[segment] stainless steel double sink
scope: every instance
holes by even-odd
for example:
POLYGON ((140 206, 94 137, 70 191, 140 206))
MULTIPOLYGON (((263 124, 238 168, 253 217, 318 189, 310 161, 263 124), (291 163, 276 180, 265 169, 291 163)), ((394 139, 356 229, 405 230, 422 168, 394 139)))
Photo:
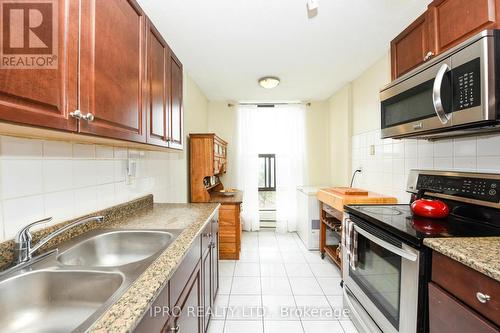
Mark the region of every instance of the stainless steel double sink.
POLYGON ((108 309, 147 268, 175 239, 181 231, 177 230, 94 230, 62 244, 57 250, 25 266, 0 274, 0 332, 43 332, 52 333, 85 332, 108 309))

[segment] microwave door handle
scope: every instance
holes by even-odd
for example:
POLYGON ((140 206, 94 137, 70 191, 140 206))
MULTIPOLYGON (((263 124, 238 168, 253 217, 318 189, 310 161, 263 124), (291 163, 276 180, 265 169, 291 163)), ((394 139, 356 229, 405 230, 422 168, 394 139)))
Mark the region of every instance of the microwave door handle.
POLYGON ((441 66, 435 78, 432 95, 432 99, 435 112, 440 121, 443 125, 447 124, 450 118, 446 113, 443 106, 441 92, 442 83, 447 71, 451 69, 445 62, 441 66))
POLYGON ((418 257, 417 255, 408 251, 406 251, 378 238, 361 228, 356 225, 355 224, 354 228, 358 233, 382 247, 387 250, 393 253, 410 261, 415 261, 419 258, 418 257))

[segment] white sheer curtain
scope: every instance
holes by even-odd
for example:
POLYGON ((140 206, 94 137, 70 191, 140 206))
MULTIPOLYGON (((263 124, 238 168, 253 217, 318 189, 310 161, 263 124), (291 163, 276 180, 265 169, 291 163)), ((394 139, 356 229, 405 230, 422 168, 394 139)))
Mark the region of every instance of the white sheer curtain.
POLYGON ((305 107, 301 105, 280 105, 273 108, 259 108, 255 106, 239 106, 238 112, 237 186, 244 191, 244 199, 242 217, 244 230, 259 230, 258 169, 258 154, 276 154, 276 202, 277 232, 283 232, 296 231, 296 187, 303 185, 305 166, 305 107))

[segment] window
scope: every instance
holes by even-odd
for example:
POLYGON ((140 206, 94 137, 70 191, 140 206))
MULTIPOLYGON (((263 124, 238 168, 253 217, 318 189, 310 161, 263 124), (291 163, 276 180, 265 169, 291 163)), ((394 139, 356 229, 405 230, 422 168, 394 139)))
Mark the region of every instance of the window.
POLYGON ((275 158, 275 154, 259 154, 259 191, 276 191, 276 171, 275 158))

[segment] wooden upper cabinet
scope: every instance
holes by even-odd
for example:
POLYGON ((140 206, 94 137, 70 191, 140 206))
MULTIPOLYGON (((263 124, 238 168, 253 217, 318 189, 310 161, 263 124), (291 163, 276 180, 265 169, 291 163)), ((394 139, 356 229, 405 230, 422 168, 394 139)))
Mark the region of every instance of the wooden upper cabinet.
POLYGON ((169 117, 169 109, 168 102, 170 99, 169 63, 168 65, 169 55, 169 48, 159 32, 155 28, 148 20, 146 33, 147 49, 147 72, 146 95, 147 129, 146 133, 147 139, 147 143, 161 146, 168 147, 170 133, 168 129, 169 117))
POLYGON ((431 35, 431 27, 432 21, 427 12, 422 15, 407 28, 391 42, 391 61, 392 79, 395 79, 416 67, 434 56, 436 52, 433 43, 433 38, 431 35))
POLYGON ((435 22, 435 30, 437 51, 441 53, 483 30, 498 27, 497 23, 500 13, 500 0, 434 0, 429 7, 429 12, 435 22))
MULTIPOLYGON (((77 74, 78 52, 78 23, 78 0, 62 0, 58 2, 57 11, 54 16, 57 21, 57 40, 52 44, 57 50, 57 67, 53 69, 0 69, 0 120, 31 125, 46 127, 62 130, 73 131, 77 130, 77 121, 73 118, 69 117, 69 113, 77 109, 77 74)), ((24 54, 20 56, 30 56, 30 54, 24 54)))
POLYGON ((95 117, 94 121, 80 121, 80 132, 102 136, 139 142, 146 142, 145 128, 146 120, 145 103, 143 98, 145 82, 145 25, 146 19, 144 13, 134 0, 81 0, 81 18, 80 83, 80 109, 83 114, 92 113, 95 117))
POLYGON ((183 74, 183 66, 179 60, 171 50, 170 52, 169 60, 170 82, 171 86, 170 93, 170 142, 169 147, 176 149, 183 149, 183 74))
POLYGON ((500 27, 500 0, 435 0, 429 4, 427 11, 423 14, 391 42, 391 55, 392 79, 395 79, 428 60, 446 51, 485 29, 495 29, 500 27))

